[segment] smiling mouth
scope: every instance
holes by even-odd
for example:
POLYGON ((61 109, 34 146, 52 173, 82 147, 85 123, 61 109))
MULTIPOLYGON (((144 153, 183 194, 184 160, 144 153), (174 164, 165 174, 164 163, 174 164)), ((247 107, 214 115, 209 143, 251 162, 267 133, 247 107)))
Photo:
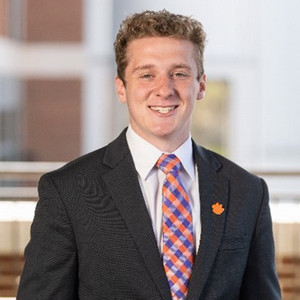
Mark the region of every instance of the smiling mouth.
POLYGON ((174 105, 176 106, 160 107, 162 106, 150 106, 150 109, 158 112, 162 114, 166 114, 178 107, 179 106, 174 105))

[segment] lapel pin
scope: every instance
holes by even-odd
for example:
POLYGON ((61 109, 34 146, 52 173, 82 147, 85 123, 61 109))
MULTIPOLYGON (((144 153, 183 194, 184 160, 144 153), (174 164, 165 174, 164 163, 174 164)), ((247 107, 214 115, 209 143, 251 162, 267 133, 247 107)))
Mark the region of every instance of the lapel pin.
POLYGON ((213 213, 215 213, 217 215, 221 215, 224 211, 223 205, 218 202, 212 205, 212 209, 213 213))

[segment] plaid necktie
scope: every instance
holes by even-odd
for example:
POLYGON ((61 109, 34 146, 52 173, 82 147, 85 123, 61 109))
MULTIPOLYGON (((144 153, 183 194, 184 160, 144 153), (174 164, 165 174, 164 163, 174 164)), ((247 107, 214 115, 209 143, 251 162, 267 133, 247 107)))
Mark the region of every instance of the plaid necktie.
POLYGON ((189 283, 191 275, 194 258, 194 241, 192 223, 192 216, 189 198, 180 181, 179 176, 179 172, 181 165, 180 160, 173 154, 162 154, 156 164, 166 175, 162 191, 163 201, 162 209, 163 213, 163 262, 166 274, 169 282, 172 298, 182 300, 186 298, 189 283))

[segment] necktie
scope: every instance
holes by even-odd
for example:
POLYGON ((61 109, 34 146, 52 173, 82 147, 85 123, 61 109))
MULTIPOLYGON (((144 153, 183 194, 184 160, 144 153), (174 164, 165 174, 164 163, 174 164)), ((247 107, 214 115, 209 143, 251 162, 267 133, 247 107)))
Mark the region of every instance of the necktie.
POLYGON ((162 154, 156 164, 166 175, 162 190, 163 202, 162 208, 163 214, 163 262, 166 274, 169 282, 172 298, 178 300, 182 300, 186 298, 189 283, 191 275, 194 258, 194 241, 192 223, 192 218, 190 202, 187 194, 179 178, 179 172, 181 164, 179 159, 173 154, 162 154))

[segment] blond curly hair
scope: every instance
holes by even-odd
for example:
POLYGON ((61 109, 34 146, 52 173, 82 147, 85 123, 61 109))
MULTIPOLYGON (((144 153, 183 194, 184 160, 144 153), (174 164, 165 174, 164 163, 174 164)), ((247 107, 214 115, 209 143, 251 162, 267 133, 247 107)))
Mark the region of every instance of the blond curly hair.
POLYGON ((204 72, 203 63, 203 56, 206 39, 206 34, 204 31, 201 23, 193 18, 177 14, 173 14, 166 10, 157 11, 147 11, 149 10, 143 12, 134 14, 126 18, 122 23, 114 43, 115 59, 117 66, 117 75, 125 84, 125 70, 128 64, 127 51, 127 47, 132 40, 148 37, 170 37, 178 39, 187 40, 191 41, 195 47, 195 58, 198 70, 198 80, 204 72))

